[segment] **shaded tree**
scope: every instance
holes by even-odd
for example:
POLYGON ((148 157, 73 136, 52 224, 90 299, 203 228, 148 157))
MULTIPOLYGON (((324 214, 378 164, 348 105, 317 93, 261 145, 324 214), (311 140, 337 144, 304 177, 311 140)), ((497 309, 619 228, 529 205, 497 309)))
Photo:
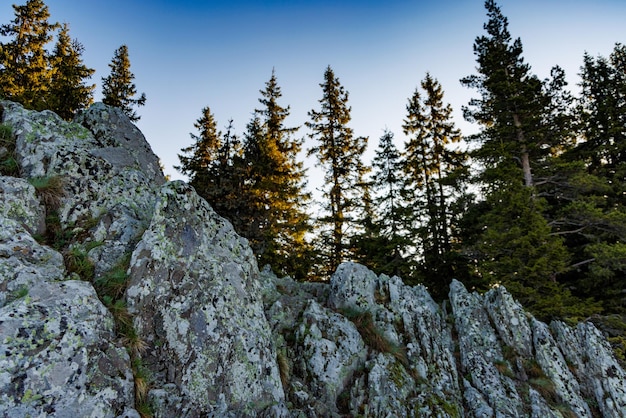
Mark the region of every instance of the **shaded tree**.
POLYGON ((196 190, 213 208, 220 215, 230 220, 237 229, 242 227, 243 210, 246 206, 245 199, 242 193, 243 186, 242 163, 242 146, 234 132, 231 119, 224 133, 218 131, 216 121, 209 107, 204 107, 202 111, 202 116, 195 122, 194 126, 198 131, 198 135, 191 134, 194 143, 188 147, 182 149, 178 157, 181 164, 175 168, 183 174, 189 177, 189 182, 196 190))
POLYGON ((409 138, 405 144, 403 170, 406 174, 404 191, 414 211, 411 220, 411 234, 421 253, 421 262, 422 278, 434 294, 442 296, 447 292, 447 284, 456 274, 453 262, 452 248, 454 221, 459 216, 452 211, 454 199, 460 195, 461 181, 466 173, 465 154, 450 147, 460 142, 461 134, 452 121, 452 107, 443 101, 443 89, 437 80, 428 74, 420 84, 425 94, 424 98, 417 89, 407 104, 407 116, 403 124, 404 132, 409 138))
POLYGON ((537 186, 537 171, 545 171, 542 176, 552 170, 551 163, 554 156, 563 151, 564 143, 567 139, 567 115, 559 111, 559 102, 566 97, 562 70, 555 68, 552 73, 553 79, 542 82, 530 70, 530 66, 523 61, 521 39, 513 40, 508 30, 508 22, 494 0, 486 0, 485 5, 489 19, 484 27, 487 34, 476 38, 474 45, 478 74, 461 79, 464 85, 478 89, 481 99, 472 99, 464 111, 466 119, 481 124, 481 131, 470 138, 478 145, 472 155, 481 165, 480 179, 485 200, 482 213, 475 219, 482 228, 469 244, 478 262, 477 269, 485 283, 501 282, 540 316, 579 314, 588 308, 587 313, 594 311, 595 307, 583 304, 574 298, 563 304, 561 310, 552 309, 568 291, 558 279, 568 268, 570 256, 561 236, 554 234, 545 215, 547 205, 537 186), (573 305, 579 304, 577 312, 567 312, 573 305), (549 121, 560 121, 556 127, 550 127, 549 121))
POLYGON ((319 143, 308 151, 309 156, 315 155, 320 165, 324 170, 323 208, 326 213, 317 220, 320 225, 319 238, 321 262, 327 267, 326 273, 333 273, 340 263, 350 256, 350 237, 357 232, 358 226, 356 215, 363 197, 364 176, 368 170, 361 160, 367 145, 367 138, 354 136, 353 131, 348 125, 351 118, 348 104, 348 94, 329 65, 324 74, 324 82, 320 84, 323 94, 319 102, 321 106, 319 111, 311 110, 308 114, 311 120, 305 124, 311 129, 310 138, 319 143))
POLYGON ((52 73, 49 95, 49 108, 66 120, 72 119, 77 110, 88 107, 93 101, 93 92, 96 84, 86 85, 84 81, 92 77, 95 71, 83 64, 81 56, 84 50, 83 46, 76 40, 70 40, 68 24, 64 24, 58 36, 57 42, 51 57, 52 73))
POLYGON ((362 232, 355 237, 355 254, 358 261, 370 268, 378 274, 396 275, 406 280, 410 278, 411 272, 411 265, 408 257, 413 244, 408 235, 406 221, 411 210, 407 206, 406 201, 403 196, 404 180, 402 168, 402 157, 394 142, 394 134, 387 129, 381 137, 372 162, 372 177, 370 182, 373 196, 370 195, 368 186, 363 199, 365 216, 360 218, 362 232))
POLYGON ((108 105, 120 108, 133 122, 137 122, 140 118, 133 108, 136 106, 141 106, 145 105, 146 97, 143 92, 138 98, 134 98, 137 93, 136 87, 133 81, 135 77, 130 68, 130 63, 128 49, 127 45, 122 45, 115 51, 114 56, 109 66, 111 70, 110 74, 102 79, 103 87, 102 85, 103 103, 108 105))
POLYGON ((49 92, 49 87, 52 77, 48 53, 45 47, 53 38, 52 32, 58 27, 58 23, 49 23, 50 12, 42 0, 28 0, 24 6, 13 5, 16 17, 11 23, 0 26, 0 35, 11 38, 8 42, 0 44, 0 96, 20 103, 27 108, 38 110, 44 110, 49 106, 46 102, 49 92))

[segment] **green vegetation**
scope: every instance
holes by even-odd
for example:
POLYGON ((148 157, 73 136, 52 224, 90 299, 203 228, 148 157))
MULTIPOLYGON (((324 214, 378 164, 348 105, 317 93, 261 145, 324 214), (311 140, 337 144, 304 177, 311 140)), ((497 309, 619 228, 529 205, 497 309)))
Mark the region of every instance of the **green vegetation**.
POLYGON ((320 266, 325 274, 332 274, 340 263, 350 258, 352 253, 350 243, 353 238, 348 232, 360 228, 357 220, 366 218, 368 187, 364 177, 370 169, 361 161, 369 139, 365 137, 355 137, 353 131, 348 125, 351 119, 348 103, 348 93, 337 78, 329 65, 324 74, 324 82, 320 84, 323 93, 320 101, 320 110, 309 110, 310 121, 305 124, 311 131, 309 137, 318 144, 307 151, 309 156, 315 156, 319 164, 323 169, 325 182, 322 206, 325 214, 317 219, 317 238, 315 242, 316 254, 320 266))
POLYGON ((351 308, 340 309, 341 314, 354 323, 362 338, 366 345, 372 349, 382 353, 386 353, 390 354, 404 366, 408 370, 409 364, 405 348, 390 341, 376 325, 370 311, 361 311, 351 308))
POLYGON ((13 176, 15 177, 19 175, 19 167, 15 155, 15 138, 13 135, 11 127, 4 124, 0 124, 0 175, 9 176, 13 176))

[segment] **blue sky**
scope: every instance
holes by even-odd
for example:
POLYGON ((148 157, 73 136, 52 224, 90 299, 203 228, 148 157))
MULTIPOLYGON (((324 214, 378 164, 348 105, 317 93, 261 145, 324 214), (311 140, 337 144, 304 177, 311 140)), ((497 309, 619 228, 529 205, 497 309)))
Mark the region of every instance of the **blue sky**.
MULTIPOLYGON (((190 135, 203 107, 209 105, 222 129, 232 117, 238 134, 242 134, 274 67, 283 95, 282 104, 292 106, 288 126, 302 126, 298 134, 304 138, 309 132, 303 125, 310 109, 318 109, 323 73, 327 65, 331 66, 350 95, 349 102, 352 108, 352 127, 356 135, 369 137, 369 159, 385 127, 393 131, 399 147, 404 141, 401 126, 407 100, 428 71, 442 83, 446 101, 453 106, 456 125, 466 134, 477 129, 462 120, 461 109, 476 93, 461 86, 458 79, 474 73, 475 63, 472 47, 475 37, 482 34, 486 18, 483 0, 399 0, 377 1, 363 0, 331 1, 277 0, 273 1, 111 0, 104 1, 46 0, 52 20, 69 23, 71 36, 84 44, 84 63, 95 69, 96 101, 101 98, 101 78, 106 76, 115 50, 122 44, 127 44, 137 89, 147 95, 147 105, 137 110, 141 117, 138 125, 172 177, 183 178, 171 166, 178 164, 177 153, 192 142, 190 135)), ((541 79, 547 77, 552 66, 558 64, 565 69, 572 90, 576 91, 577 75, 585 50, 593 55, 608 55, 616 42, 626 43, 626 0, 499 0, 499 4, 508 19, 513 37, 521 37, 526 60, 541 79)), ((12 3, 24 4, 25 0, 3 0, 0 5, 0 23, 8 23, 13 17, 12 3)), ((314 186, 317 175, 313 167, 309 174, 314 186)))

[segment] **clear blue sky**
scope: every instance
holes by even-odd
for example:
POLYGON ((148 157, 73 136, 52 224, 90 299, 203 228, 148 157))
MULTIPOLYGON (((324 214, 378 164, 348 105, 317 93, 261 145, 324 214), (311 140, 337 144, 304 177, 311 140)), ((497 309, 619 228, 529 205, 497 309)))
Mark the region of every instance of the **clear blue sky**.
MULTIPOLYGON (((96 101, 101 98, 101 78, 109 74, 109 64, 116 49, 123 44, 127 44, 137 89, 147 95, 147 105, 137 110, 141 117, 138 125, 172 177, 182 178, 171 166, 178 164, 177 153, 192 142, 189 134, 203 107, 210 106, 221 128, 233 117, 237 132, 241 134, 258 104, 259 93, 274 67, 283 95, 282 104, 292 106, 288 126, 302 126, 310 109, 317 109, 321 93, 320 84, 327 64, 331 66, 350 95, 349 102, 352 108, 352 127, 357 135, 370 137, 369 158, 385 128, 392 130, 400 147, 404 141, 401 126, 407 100, 428 71, 443 84, 446 100, 454 107, 456 124, 465 134, 477 129, 462 120, 461 109, 476 92, 460 87, 459 79, 474 72, 475 62, 472 47, 475 36, 482 35, 485 19, 484 0, 345 0, 308 1, 298 0, 250 1, 234 0, 229 1, 47 0, 52 20, 69 23, 71 36, 84 44, 84 63, 95 69, 96 101)), ((608 55, 616 42, 626 43, 626 0, 499 0, 499 4, 508 19, 513 37, 521 37, 527 61, 540 78, 548 77, 551 66, 558 64, 565 69, 572 90, 576 91, 577 75, 585 50, 593 55, 608 55)), ((7 23, 13 19, 12 3, 24 4, 25 0, 0 0, 0 23, 7 23)), ((313 168, 309 175, 314 185, 317 175, 313 168)), ((304 137, 309 131, 303 126, 298 134, 304 137)))

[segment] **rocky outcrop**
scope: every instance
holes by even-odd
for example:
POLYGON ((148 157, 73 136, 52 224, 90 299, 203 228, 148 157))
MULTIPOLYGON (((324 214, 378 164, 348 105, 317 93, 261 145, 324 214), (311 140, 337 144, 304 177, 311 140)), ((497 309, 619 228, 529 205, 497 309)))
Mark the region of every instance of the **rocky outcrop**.
POLYGON ((359 264, 343 263, 327 283, 298 283, 259 269, 247 242, 184 182, 165 182, 156 157, 141 134, 120 111, 97 103, 69 124, 50 112, 31 112, 11 102, 2 102, 2 122, 12 128, 21 178, 0 176, 0 416, 185 417, 330 417, 353 416, 382 417, 623 417, 626 410, 626 375, 600 332, 588 321, 572 327, 562 322, 542 323, 529 314, 500 286, 482 295, 468 291, 460 282, 452 281, 448 302, 437 304, 423 286, 407 286, 397 277, 378 276, 359 264), (48 180, 57 179, 51 191, 48 180))

